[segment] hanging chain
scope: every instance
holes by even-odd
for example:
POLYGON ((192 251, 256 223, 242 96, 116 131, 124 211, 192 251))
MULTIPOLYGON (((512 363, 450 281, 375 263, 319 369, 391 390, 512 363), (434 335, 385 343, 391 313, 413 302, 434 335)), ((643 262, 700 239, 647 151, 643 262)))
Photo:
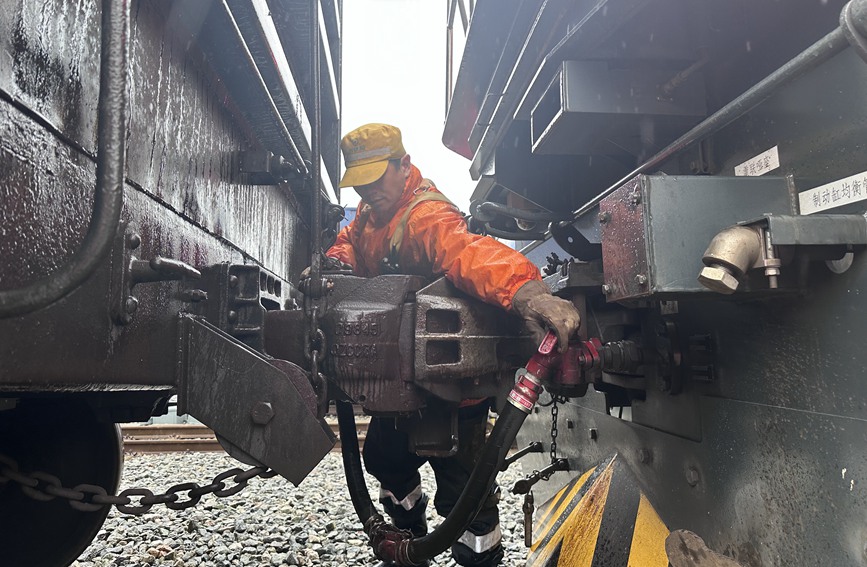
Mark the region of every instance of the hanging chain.
POLYGON ((558 414, 559 412, 558 403, 562 401, 556 396, 552 396, 551 415, 552 419, 551 428, 551 436, 550 455, 552 464, 556 462, 557 458, 557 448, 558 426, 558 414))
MULTIPOLYGON (((566 397, 551 395, 551 401, 547 405, 551 405, 551 427, 550 464, 539 470, 533 470, 531 474, 515 483, 512 492, 516 494, 530 494, 531 487, 539 481, 548 481, 555 472, 570 470, 568 459, 557 457, 558 420, 559 404, 568 402, 566 397)), ((525 499, 524 507, 525 515, 525 530, 531 521, 533 504, 531 499, 525 499), (527 511, 530 510, 530 520, 528 520, 527 511)), ((525 538, 529 537, 525 531, 525 538)))
POLYGON ((321 300, 315 300, 305 293, 303 303, 303 308, 307 318, 309 327, 305 339, 305 356, 312 364, 321 362, 324 358, 326 345, 326 341, 324 333, 319 326, 321 300))
POLYGON ((16 482, 27 496, 39 501, 48 501, 58 497, 67 501, 72 508, 81 511, 96 511, 108 506, 115 506, 120 513, 131 515, 141 515, 147 513, 154 505, 163 504, 174 510, 186 509, 197 505, 204 495, 213 494, 218 497, 227 497, 238 493, 246 487, 249 480, 255 477, 268 478, 274 477, 278 473, 263 466, 254 467, 246 470, 239 468, 231 468, 217 475, 208 485, 200 486, 193 482, 182 483, 171 487, 161 494, 154 494, 151 490, 143 488, 129 488, 116 495, 109 495, 104 487, 87 484, 80 484, 72 488, 65 488, 58 477, 41 471, 27 473, 19 470, 18 462, 0 452, 0 488, 10 481, 16 482), (227 482, 235 484, 227 488, 227 482), (187 499, 182 501, 184 494, 187 499))
POLYGON ((304 354, 310 364, 310 370, 309 379, 317 398, 317 411, 320 415, 324 416, 328 408, 328 390, 326 381, 320 370, 320 366, 324 359, 327 351, 327 343, 325 335, 320 325, 321 314, 327 310, 327 295, 332 291, 334 284, 333 280, 329 278, 323 278, 322 282, 325 296, 316 300, 308 293, 310 289, 310 278, 302 281, 302 290, 304 294, 303 307, 309 327, 304 337, 304 354))

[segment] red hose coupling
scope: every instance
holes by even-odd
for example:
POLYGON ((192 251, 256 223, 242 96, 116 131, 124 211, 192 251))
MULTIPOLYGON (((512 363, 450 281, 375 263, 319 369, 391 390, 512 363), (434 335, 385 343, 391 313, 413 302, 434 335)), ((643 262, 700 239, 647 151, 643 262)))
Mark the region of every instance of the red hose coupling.
POLYGON ((529 414, 537 402, 542 391, 542 386, 538 379, 531 373, 525 370, 522 374, 519 375, 516 384, 510 392, 508 399, 510 403, 523 412, 529 414))
POLYGON ((376 557, 386 562, 402 566, 408 566, 417 565, 408 556, 409 541, 414 537, 409 530, 402 530, 380 519, 371 525, 369 533, 370 543, 376 557))
POLYGON ((600 354, 600 350, 603 346, 599 338, 591 338, 586 341, 581 342, 580 350, 578 356, 578 361, 583 369, 588 370, 601 367, 602 363, 602 358, 600 354))

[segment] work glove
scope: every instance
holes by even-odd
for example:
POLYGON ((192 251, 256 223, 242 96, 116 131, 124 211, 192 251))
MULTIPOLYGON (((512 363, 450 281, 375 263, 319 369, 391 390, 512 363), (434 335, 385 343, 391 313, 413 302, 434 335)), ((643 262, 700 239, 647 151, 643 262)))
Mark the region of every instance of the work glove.
MULTIPOLYGON (((353 266, 331 257, 323 256, 322 261, 322 272, 351 271, 353 270, 353 266)), ((308 279, 310 276, 311 268, 309 266, 302 271, 300 278, 302 280, 308 279)))
POLYGON ((554 296, 550 292, 548 288, 541 280, 531 280, 519 288, 512 298, 512 309, 523 318, 537 345, 541 343, 546 334, 546 326, 554 331, 557 336, 560 352, 565 352, 570 336, 580 327, 580 316, 578 311, 571 302, 554 296))

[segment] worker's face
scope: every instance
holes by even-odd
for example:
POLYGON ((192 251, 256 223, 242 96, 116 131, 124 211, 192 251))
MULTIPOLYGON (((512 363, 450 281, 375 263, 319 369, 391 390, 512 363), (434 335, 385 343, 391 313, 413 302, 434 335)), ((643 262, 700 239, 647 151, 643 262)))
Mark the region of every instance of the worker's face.
POLYGON ((396 161, 390 161, 385 173, 379 179, 372 183, 354 188, 361 198, 371 207, 378 218, 391 218, 397 210, 397 206, 405 187, 406 181, 409 175, 411 164, 409 155, 405 155, 398 164, 396 161))

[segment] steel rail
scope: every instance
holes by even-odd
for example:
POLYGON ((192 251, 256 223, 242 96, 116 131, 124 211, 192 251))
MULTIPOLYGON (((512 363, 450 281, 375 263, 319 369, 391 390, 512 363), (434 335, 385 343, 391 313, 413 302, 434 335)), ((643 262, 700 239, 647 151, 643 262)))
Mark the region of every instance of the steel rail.
MULTIPOLYGON (((156 424, 146 425, 124 424, 121 428, 125 453, 149 453, 196 452, 224 451, 213 432, 209 427, 199 424, 156 424)), ((359 442, 362 446, 370 420, 357 417, 356 426, 359 442)), ((338 425, 336 420, 325 418, 333 434, 338 435, 338 425)), ((332 452, 341 450, 341 444, 339 440, 332 449, 332 452)))

